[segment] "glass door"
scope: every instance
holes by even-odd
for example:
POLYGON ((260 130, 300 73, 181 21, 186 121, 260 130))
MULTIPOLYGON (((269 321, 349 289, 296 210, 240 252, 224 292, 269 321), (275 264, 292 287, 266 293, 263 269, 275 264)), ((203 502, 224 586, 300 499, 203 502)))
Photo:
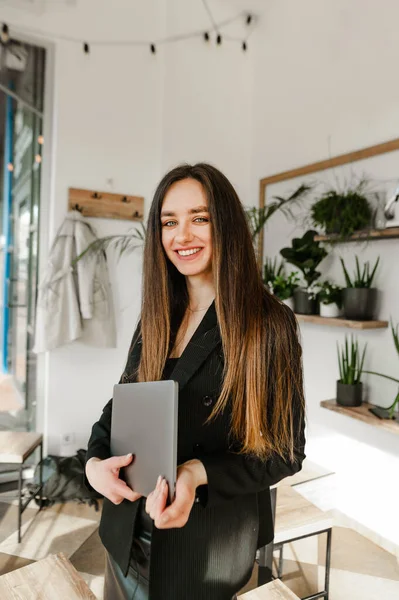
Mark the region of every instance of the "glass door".
MULTIPOLYGON (((24 69, 17 72, 9 71, 8 86, 23 102, 13 98, 11 108, 8 112, 8 136, 12 138, 12 150, 10 163, 4 165, 5 176, 11 172, 9 187, 4 186, 3 199, 3 296, 2 300, 3 358, 3 371, 13 376, 13 381, 22 400, 22 406, 14 420, 15 428, 35 429, 36 383, 36 355, 32 352, 34 337, 37 288, 38 235, 40 206, 40 181, 42 148, 44 141, 42 135, 42 117, 36 113, 42 111, 43 103, 43 84, 45 61, 45 50, 24 44, 26 63, 24 69)), ((0 428, 4 419, 0 411, 0 428)), ((10 429, 10 419, 6 420, 10 429)), ((7 101, 10 106, 10 98, 7 101)))

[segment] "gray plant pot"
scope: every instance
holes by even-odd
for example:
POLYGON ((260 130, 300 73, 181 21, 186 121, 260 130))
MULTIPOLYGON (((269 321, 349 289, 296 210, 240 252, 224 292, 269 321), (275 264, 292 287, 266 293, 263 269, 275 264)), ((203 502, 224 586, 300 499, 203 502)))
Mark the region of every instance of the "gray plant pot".
POLYGON ((362 382, 353 385, 349 384, 345 384, 338 380, 337 383, 337 391, 336 398, 337 404, 344 406, 353 407, 359 406, 362 404, 363 390, 363 386, 362 382))
POLYGON ((317 299, 311 299, 308 294, 306 290, 298 288, 294 292, 294 312, 298 314, 313 315, 318 314, 318 303, 317 299))
POLYGON ((378 291, 376 288, 345 288, 343 291, 343 311, 345 318, 355 320, 373 320, 376 310, 378 291))

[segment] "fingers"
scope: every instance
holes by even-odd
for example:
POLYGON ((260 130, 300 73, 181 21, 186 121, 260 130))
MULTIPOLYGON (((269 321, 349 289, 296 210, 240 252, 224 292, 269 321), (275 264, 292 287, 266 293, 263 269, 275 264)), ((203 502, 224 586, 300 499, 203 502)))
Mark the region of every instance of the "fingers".
POLYGON ((160 529, 177 528, 183 527, 188 521, 195 497, 195 488, 190 489, 190 488, 184 485, 177 485, 175 499, 171 505, 165 509, 154 524, 160 529))
POLYGON ((128 465, 132 462, 133 456, 130 452, 129 454, 122 456, 115 456, 108 459, 106 459, 108 464, 111 468, 113 470, 117 470, 120 468, 128 465))
POLYGON ((168 486, 165 479, 159 476, 157 482, 155 490, 149 494, 147 498, 146 505, 146 511, 155 522, 158 519, 162 513, 166 505, 167 498, 168 492, 168 486))
POLYGON ((183 527, 187 522, 190 514, 191 506, 183 506, 185 507, 174 506, 174 502, 173 504, 164 510, 155 523, 156 527, 162 529, 183 527))
POLYGON ((124 498, 132 502, 133 502, 142 496, 131 489, 123 480, 117 479, 114 483, 112 487, 112 495, 115 496, 121 497, 120 503, 124 498))
POLYGON ((168 485, 165 479, 162 479, 159 485, 158 494, 155 500, 154 505, 154 522, 157 523, 160 517, 166 506, 168 491, 168 485))

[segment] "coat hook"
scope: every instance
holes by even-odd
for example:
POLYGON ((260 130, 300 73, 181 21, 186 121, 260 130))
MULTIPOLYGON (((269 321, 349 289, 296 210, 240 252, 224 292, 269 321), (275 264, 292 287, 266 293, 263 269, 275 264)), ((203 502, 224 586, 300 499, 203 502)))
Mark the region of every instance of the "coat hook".
POLYGON ((81 207, 77 204, 76 203, 73 207, 73 210, 75 210, 81 213, 81 215, 83 211, 83 207, 81 207))
POLYGON ((102 197, 102 195, 96 192, 93 192, 92 197, 94 199, 101 199, 102 197))
POLYGON ((133 218, 139 218, 140 216, 138 211, 135 211, 133 214, 133 218))
POLYGON ((121 200, 123 203, 128 203, 131 201, 126 197, 128 196, 123 196, 121 200))

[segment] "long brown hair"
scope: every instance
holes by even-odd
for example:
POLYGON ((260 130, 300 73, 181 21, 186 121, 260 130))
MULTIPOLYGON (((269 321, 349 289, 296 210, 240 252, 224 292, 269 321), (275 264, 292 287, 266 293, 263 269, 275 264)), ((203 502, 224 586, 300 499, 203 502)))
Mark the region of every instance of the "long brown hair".
POLYGON ((161 209, 165 196, 171 185, 184 179, 191 178, 200 182, 207 197, 212 230, 213 257, 212 263, 215 291, 215 303, 225 362, 222 390, 209 420, 215 419, 231 401, 231 434, 239 443, 241 452, 265 457, 276 451, 282 457, 293 459, 295 434, 293 430, 294 412, 304 417, 301 354, 296 321, 292 312, 266 291, 261 278, 245 213, 233 186, 221 172, 209 164, 201 163, 194 165, 180 165, 165 175, 156 190, 149 214, 144 256, 142 310, 141 315, 142 352, 137 375, 138 381, 152 381, 161 379, 165 363, 171 349, 174 324, 181 322, 188 305, 188 293, 185 278, 166 257, 161 240, 161 209))

